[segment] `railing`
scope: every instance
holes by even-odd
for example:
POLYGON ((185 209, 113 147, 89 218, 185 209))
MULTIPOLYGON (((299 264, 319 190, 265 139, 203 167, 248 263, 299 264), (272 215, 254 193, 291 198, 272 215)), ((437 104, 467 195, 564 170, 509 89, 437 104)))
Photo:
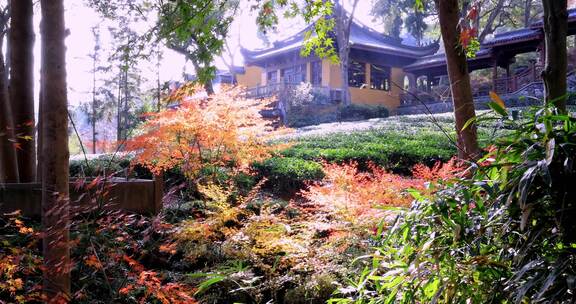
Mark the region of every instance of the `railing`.
POLYGON ((537 81, 539 76, 541 72, 541 67, 537 66, 532 66, 524 71, 515 75, 511 77, 498 78, 494 81, 495 89, 496 93, 501 94, 506 94, 515 92, 519 90, 523 87, 537 81))
MULTIPOLYGON (((246 91, 246 98, 254 98, 258 99, 263 98, 268 98, 276 96, 281 97, 291 93, 303 83, 274 83, 271 84, 249 88, 246 91)), ((342 94, 341 89, 335 89, 330 87, 322 86, 313 86, 312 89, 313 93, 320 95, 323 95, 329 98, 331 102, 338 102, 342 100, 342 94)))
MULTIPOLYGON (((539 77, 542 67, 534 65, 529 68, 511 77, 498 78, 491 83, 480 83, 473 86, 473 95, 474 99, 481 98, 488 96, 490 91, 494 91, 500 95, 528 94, 533 95, 541 94, 542 88, 542 83, 539 77)), ((447 102, 451 101, 451 92, 449 86, 435 86, 430 91, 420 90, 414 90, 410 93, 401 94, 401 104, 407 106, 414 105, 418 105, 422 103, 434 103, 447 102)), ((573 82, 576 88, 576 74, 573 73, 568 75, 569 86, 573 82)))

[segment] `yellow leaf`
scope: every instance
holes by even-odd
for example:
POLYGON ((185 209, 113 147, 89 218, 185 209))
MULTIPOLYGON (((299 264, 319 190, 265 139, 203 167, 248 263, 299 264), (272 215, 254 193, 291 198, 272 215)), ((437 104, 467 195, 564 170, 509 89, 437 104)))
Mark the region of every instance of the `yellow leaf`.
POLYGON ((499 105, 504 109, 506 109, 505 103, 504 102, 500 97, 498 94, 493 91, 490 91, 490 96, 491 100, 498 104, 499 105))

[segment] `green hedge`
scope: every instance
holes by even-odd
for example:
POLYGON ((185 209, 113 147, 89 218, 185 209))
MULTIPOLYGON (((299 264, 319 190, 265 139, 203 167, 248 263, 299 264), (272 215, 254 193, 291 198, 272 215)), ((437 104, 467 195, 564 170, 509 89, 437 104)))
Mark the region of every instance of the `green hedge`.
POLYGON ((288 125, 294 128, 298 128, 307 126, 340 121, 356 121, 377 118, 385 118, 389 116, 389 111, 385 106, 362 105, 353 104, 339 109, 337 106, 331 105, 317 105, 301 107, 294 107, 288 115, 288 125))
POLYGON ((320 180, 324 177, 324 173, 322 167, 319 163, 298 158, 290 157, 273 157, 264 161, 254 163, 253 167, 258 173, 261 178, 267 178, 267 186, 278 192, 292 192, 297 191, 303 188, 307 182, 320 180))
POLYGON ((122 156, 118 155, 114 156, 110 155, 102 155, 98 157, 90 159, 78 158, 70 161, 69 167, 70 169, 70 176, 75 177, 108 175, 112 174, 120 176, 124 176, 129 169, 130 176, 140 178, 151 178, 151 175, 149 171, 143 168, 138 166, 131 168, 131 164, 132 156, 122 156))
POLYGON ((389 116, 389 111, 386 107, 377 105, 365 105, 353 104, 340 109, 340 119, 344 121, 349 120, 362 120, 376 118, 385 118, 389 116))
POLYGON ((281 152, 282 156, 312 161, 325 160, 331 162, 340 162, 357 161, 361 169, 365 169, 368 163, 372 162, 397 173, 409 174, 413 166, 418 163, 432 165, 437 161, 446 161, 456 154, 456 150, 445 136, 436 132, 428 132, 424 131, 416 134, 404 134, 397 132, 366 131, 349 134, 337 134, 304 138, 300 139, 295 145, 281 152))

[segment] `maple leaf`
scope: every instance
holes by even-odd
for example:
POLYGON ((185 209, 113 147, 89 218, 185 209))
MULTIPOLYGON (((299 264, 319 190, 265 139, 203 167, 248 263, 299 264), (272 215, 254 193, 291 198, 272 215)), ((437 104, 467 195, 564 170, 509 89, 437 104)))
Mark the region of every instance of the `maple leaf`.
POLYGON ((489 93, 491 100, 498 104, 500 106, 505 109, 506 107, 504 101, 502 99, 496 92, 490 91, 489 93))
POLYGON ((474 4, 470 9, 468 12, 467 17, 470 20, 475 20, 478 18, 479 14, 479 9, 478 4, 474 4))
POLYGON ((471 34, 472 34, 471 30, 467 28, 466 29, 462 29, 460 33, 460 44, 461 44, 463 48, 467 48, 471 41, 473 37, 471 34))
POLYGON ((18 138, 28 141, 32 141, 33 139, 33 137, 29 135, 25 135, 27 136, 18 136, 18 138))

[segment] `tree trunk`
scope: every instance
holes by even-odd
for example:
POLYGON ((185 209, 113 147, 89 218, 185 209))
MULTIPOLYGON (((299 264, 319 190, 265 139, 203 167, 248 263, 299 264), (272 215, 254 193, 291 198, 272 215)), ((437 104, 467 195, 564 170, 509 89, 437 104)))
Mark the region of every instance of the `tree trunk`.
POLYGON ((531 19, 532 1, 534 0, 525 0, 524 15, 524 27, 526 28, 530 27, 531 23, 531 19))
POLYGON ((33 24, 33 0, 11 0, 11 24, 9 33, 10 47, 10 60, 11 64, 10 75, 10 100, 16 133, 19 138, 20 147, 17 151, 18 166, 20 182, 26 183, 35 181, 36 166, 35 135, 34 94, 34 75, 33 66, 34 60, 33 51, 35 38, 33 24))
POLYGON ((11 141, 15 138, 14 133, 11 107, 9 101, 7 81, 8 81, 7 70, 4 60, 4 55, 1 50, 3 46, 4 36, 3 33, 0 37, 0 183, 6 182, 9 183, 15 183, 19 182, 16 149, 11 141))
POLYGON ((458 154, 461 159, 472 160, 477 158, 480 152, 477 140, 477 134, 476 125, 472 124, 463 130, 464 125, 470 120, 476 118, 466 56, 459 46, 459 42, 460 30, 458 26, 460 15, 458 0, 434 0, 439 14, 439 19, 446 55, 447 66, 451 87, 456 125, 456 129, 458 140, 458 154))
POLYGON ((338 51, 340 63, 340 69, 342 84, 341 83, 342 97, 342 103, 345 107, 351 104, 351 97, 349 87, 349 79, 348 75, 349 61, 350 46, 349 42, 351 26, 353 22, 356 8, 360 0, 354 0, 351 14, 348 16, 343 6, 343 1, 337 1, 335 9, 336 9, 336 22, 335 26, 336 34, 336 38, 338 46, 338 51))
POLYGON ((42 185, 42 223, 45 233, 43 244, 44 266, 44 293, 51 302, 67 302, 70 296, 70 263, 69 240, 69 172, 68 125, 67 92, 65 55, 66 51, 65 43, 66 31, 64 20, 64 0, 41 0, 43 26, 42 30, 43 78, 42 89, 44 142, 43 149, 44 161, 42 185))
POLYGON ((482 43, 488 35, 492 34, 495 30, 494 23, 500 15, 501 14, 504 7, 505 1, 503 0, 498 0, 495 7, 489 15, 485 25, 478 37, 478 41, 482 43))
POLYGON ((544 31, 545 37, 546 63, 542 75, 545 87, 545 99, 547 104, 553 104, 562 112, 566 112, 567 90, 567 33, 568 23, 567 0, 543 0, 544 14, 544 31))
POLYGON ((162 59, 161 54, 159 49, 157 46, 157 64, 156 68, 157 78, 157 90, 156 94, 157 102, 157 112, 160 112, 161 110, 161 82, 160 77, 161 57, 162 59))
POLYGON ((342 96, 342 105, 347 106, 351 104, 351 95, 349 87, 349 76, 348 72, 349 66, 349 54, 348 52, 344 52, 339 54, 340 64, 340 70, 342 82, 341 86, 342 96))
MULTIPOLYGON (((208 95, 212 95, 214 94, 214 90, 213 85, 211 80, 203 83, 204 88, 207 94, 208 95)), ((198 78, 198 72, 200 69, 200 67, 196 61, 191 58, 189 58, 193 65, 198 78)))
POLYGON ((93 75, 93 79, 92 102, 92 117, 91 121, 92 133, 92 154, 96 154, 97 152, 97 146, 96 123, 96 70, 97 52, 96 50, 97 46, 96 45, 95 50, 95 51, 93 55, 93 69, 92 71, 93 75))
MULTIPOLYGON (((43 83, 45 75, 43 70, 44 68, 44 49, 41 49, 40 85, 38 98, 39 102, 37 132, 37 145, 36 149, 37 153, 36 180, 38 183, 42 183, 42 179, 44 163, 43 148, 44 133, 43 122, 44 121, 43 114, 44 103, 43 98, 43 83)), ((40 31, 43 32, 43 20, 40 23, 40 31)))
MULTIPOLYGON (((185 56, 187 60, 188 60, 192 63, 195 70, 196 76, 198 81, 198 73, 201 69, 198 63, 198 58, 197 58, 192 54, 188 51, 186 46, 179 45, 175 43, 171 42, 167 42, 167 47, 178 53, 179 53, 185 56)), ((210 95, 214 94, 214 90, 213 87, 212 82, 211 80, 203 83, 204 88, 207 94, 210 95)))
POLYGON ((119 145, 122 140, 122 109, 121 104, 122 106, 122 82, 123 84, 122 75, 122 69, 120 68, 118 76, 118 86, 117 107, 117 134, 116 139, 119 145))
POLYGON ((124 74, 124 103, 122 112, 123 120, 124 124, 123 124, 122 128, 124 131, 122 138, 123 141, 126 141, 128 136, 129 123, 128 110, 128 106, 130 98, 130 92, 128 79, 129 75, 128 70, 128 64, 127 62, 125 67, 124 74))

